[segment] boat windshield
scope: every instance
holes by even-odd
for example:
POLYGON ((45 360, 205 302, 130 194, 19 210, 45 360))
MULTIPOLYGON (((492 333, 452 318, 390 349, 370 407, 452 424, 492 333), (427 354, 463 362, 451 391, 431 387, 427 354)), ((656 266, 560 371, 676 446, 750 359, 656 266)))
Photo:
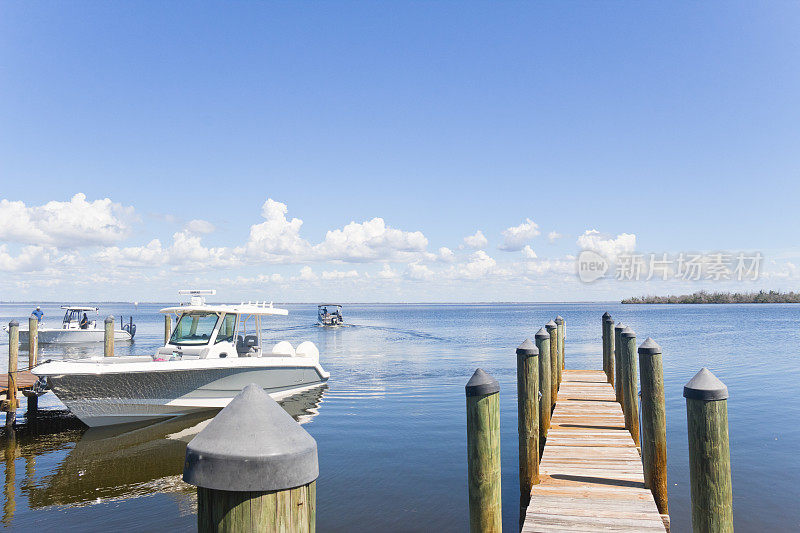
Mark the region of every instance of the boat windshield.
POLYGON ((191 313, 183 314, 177 324, 170 338, 169 344, 182 345, 202 345, 208 343, 218 319, 217 313, 207 312, 195 312, 191 313))

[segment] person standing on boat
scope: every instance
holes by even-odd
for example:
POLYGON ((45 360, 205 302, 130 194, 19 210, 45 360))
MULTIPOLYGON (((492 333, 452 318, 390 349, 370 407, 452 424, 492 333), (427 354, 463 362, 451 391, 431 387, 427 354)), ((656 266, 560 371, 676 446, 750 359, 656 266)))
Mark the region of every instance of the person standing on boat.
POLYGON ((37 322, 41 323, 44 314, 40 307, 38 305, 36 308, 31 314, 37 318, 37 322))
POLYGON ((86 313, 84 313, 79 325, 80 329, 88 329, 89 323, 88 318, 86 313))

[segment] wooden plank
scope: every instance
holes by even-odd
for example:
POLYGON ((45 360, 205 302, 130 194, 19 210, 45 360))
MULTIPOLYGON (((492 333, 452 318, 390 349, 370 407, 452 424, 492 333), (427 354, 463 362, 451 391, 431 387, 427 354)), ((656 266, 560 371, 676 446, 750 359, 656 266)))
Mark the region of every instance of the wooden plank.
POLYGON ((650 491, 645 488, 640 455, 625 425, 621 407, 615 400, 615 393, 603 371, 565 370, 540 466, 540 484, 533 486, 522 532, 572 531, 614 531, 621 532, 656 531, 665 532, 665 527, 650 491))
MULTIPOLYGON (((17 386, 20 390, 33 387, 38 378, 29 371, 26 370, 17 372, 17 386)), ((0 375, 0 391, 6 391, 8 387, 8 376, 5 372, 0 375)))

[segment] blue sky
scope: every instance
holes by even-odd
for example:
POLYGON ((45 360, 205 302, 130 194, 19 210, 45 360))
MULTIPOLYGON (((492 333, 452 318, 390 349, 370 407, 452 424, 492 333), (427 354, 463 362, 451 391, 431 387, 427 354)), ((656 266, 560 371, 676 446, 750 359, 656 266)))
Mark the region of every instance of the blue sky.
POLYGON ((614 3, 610 2, 404 3, 69 3, 3 2, 0 6, 0 182, 0 242, 0 299, 106 299, 173 300, 176 289, 199 284, 216 287, 221 295, 312 301, 331 297, 351 301, 572 300, 611 299, 630 294, 686 292, 700 288, 794 288, 797 283, 800 174, 800 6, 796 3, 614 3), (580 283, 569 267, 581 248, 622 251, 667 252, 761 251, 766 275, 753 283, 580 283), (527 234, 509 247, 501 232, 521 225, 527 234), (342 242, 326 241, 326 233, 352 224, 342 242), (470 247, 463 240, 480 229, 487 241, 470 247), (66 203, 80 192, 87 206, 66 203), (267 222, 257 240, 250 228, 267 222), (273 207, 267 220, 262 210, 269 198, 273 207), (31 231, 11 227, 22 219, 31 231), (592 229, 601 237, 581 240, 592 229))

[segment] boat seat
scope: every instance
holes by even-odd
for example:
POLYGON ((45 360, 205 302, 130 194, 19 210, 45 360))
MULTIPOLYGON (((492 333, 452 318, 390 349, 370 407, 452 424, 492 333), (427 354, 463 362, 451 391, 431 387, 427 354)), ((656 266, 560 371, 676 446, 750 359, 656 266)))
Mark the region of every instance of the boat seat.
POLYGON ((247 335, 243 337, 240 334, 237 338, 236 348, 239 355, 242 356, 248 356, 255 355, 258 351, 258 339, 257 335, 247 335))

